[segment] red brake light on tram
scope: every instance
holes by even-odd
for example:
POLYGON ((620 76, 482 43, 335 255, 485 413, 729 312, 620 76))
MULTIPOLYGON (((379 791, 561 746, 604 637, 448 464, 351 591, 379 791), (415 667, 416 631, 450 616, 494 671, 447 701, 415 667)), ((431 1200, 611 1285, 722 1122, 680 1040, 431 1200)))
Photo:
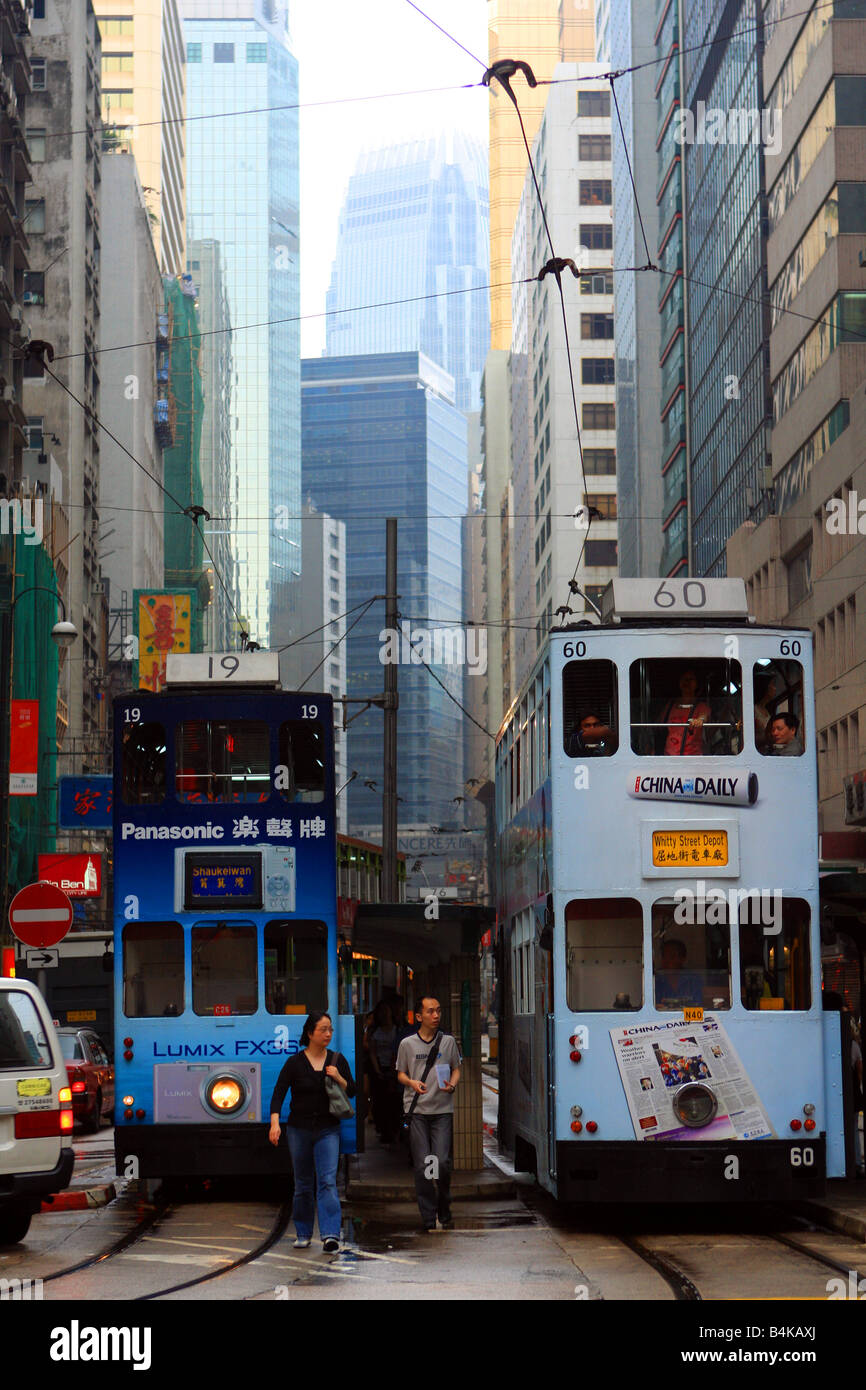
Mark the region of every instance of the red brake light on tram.
POLYGON ((133 1045, 133 1039, 130 1037, 125 1037, 123 1040, 123 1044, 124 1048, 131 1048, 133 1045))
POLYGON ((809 1132, 813 1131, 816 1127, 816 1122, 811 1118, 805 1120, 804 1125, 804 1129, 809 1132))
POLYGON ((583 1126, 581 1120, 574 1120, 571 1124, 571 1129, 574 1133, 578 1134, 582 1132, 583 1126))
POLYGON ((134 1114, 133 1110, 131 1108, 127 1108, 124 1112, 124 1119, 128 1121, 132 1119, 134 1114))
POLYGON ((570 1053, 570 1058, 573 1062, 578 1063, 581 1061, 582 1055, 580 1051, 574 1048, 570 1053))
POLYGON ((589 1133, 595 1133, 598 1128, 597 1122, 591 1120, 586 1123, 586 1128, 589 1133))
POLYGON ((793 1131, 799 1131, 802 1127, 802 1122, 798 1119, 792 1119, 790 1123, 790 1129, 793 1131))
POLYGON ((126 1049, 123 1054, 125 1060, 129 1062, 133 1060, 134 1055, 131 1050, 126 1049))
POLYGON ((141 1120, 145 1118, 147 1112, 142 1108, 138 1108, 135 1113, 137 1119, 141 1120))

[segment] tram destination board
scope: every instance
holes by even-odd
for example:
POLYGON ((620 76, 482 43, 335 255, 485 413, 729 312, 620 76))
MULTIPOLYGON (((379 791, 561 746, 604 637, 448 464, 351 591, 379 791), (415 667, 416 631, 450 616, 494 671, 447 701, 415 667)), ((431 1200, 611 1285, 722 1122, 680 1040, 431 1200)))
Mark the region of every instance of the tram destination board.
POLYGON ((652 835, 652 861, 654 866, 697 867, 704 865, 720 867, 728 865, 728 832, 720 829, 706 830, 690 830, 654 831, 652 835))
POLYGON ((186 853, 184 863, 184 905, 187 910, 220 906, 233 909, 250 908, 262 908, 262 858, 260 852, 232 853, 222 856, 205 853, 186 853))

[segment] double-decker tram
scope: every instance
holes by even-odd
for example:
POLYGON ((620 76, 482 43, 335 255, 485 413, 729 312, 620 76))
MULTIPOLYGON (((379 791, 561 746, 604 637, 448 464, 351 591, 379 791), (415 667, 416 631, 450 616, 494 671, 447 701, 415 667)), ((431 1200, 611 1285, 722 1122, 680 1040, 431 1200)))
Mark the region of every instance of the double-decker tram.
POLYGON ((536 1172, 539 1183, 563 1200, 608 1202, 791 1199, 819 1194, 827 1177, 844 1173, 839 1016, 822 1012, 818 896, 817 787, 811 633, 756 625, 749 617, 743 580, 614 580, 603 595, 602 620, 551 633, 498 735, 496 760, 497 880, 500 972, 500 1135, 519 1167, 536 1172))
MULTIPOLYGON (((267 1142, 270 1097, 279 1069, 298 1046, 304 1019, 314 1008, 330 1011, 336 1032, 332 1045, 354 1066, 354 1022, 337 1014, 336 853, 332 700, 324 695, 280 690, 276 653, 168 656, 166 689, 158 694, 135 690, 114 702, 114 783, 115 1141, 118 1172, 142 1178, 284 1171, 287 1157, 267 1142)), ((342 1122, 344 1151, 355 1147, 354 1119, 342 1122)))

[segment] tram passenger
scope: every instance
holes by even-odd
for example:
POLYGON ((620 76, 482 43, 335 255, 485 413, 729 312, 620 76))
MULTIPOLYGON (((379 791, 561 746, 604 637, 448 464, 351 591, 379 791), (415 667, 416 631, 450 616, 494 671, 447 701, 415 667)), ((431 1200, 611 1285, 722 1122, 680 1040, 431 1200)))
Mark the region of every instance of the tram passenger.
POLYGON ((663 941, 661 951, 661 968, 656 970, 655 981, 655 995, 657 1006, 668 1000, 675 1001, 679 1004, 701 1005, 703 1001, 703 988, 700 973, 684 969, 688 951, 683 941, 676 938, 668 938, 663 941))
POLYGON ((287 1090, 292 1089, 291 1104, 286 1130, 294 1176, 293 1218, 296 1231, 295 1249, 310 1247, 314 1222, 314 1200, 318 1216, 319 1232, 325 1253, 338 1252, 341 1223, 341 1208, 336 1182, 340 1145, 340 1124, 331 1114, 325 1078, 330 1077, 341 1086, 350 1099, 355 1093, 354 1082, 346 1058, 327 1049, 334 1032, 330 1015, 325 1012, 312 1012, 306 1020, 300 1040, 303 1049, 287 1060, 280 1072, 271 1099, 269 1141, 276 1147, 280 1141, 280 1112, 287 1090))
POLYGON ((803 744, 799 736, 799 719, 790 712, 780 712, 771 719, 769 726, 770 745, 768 752, 775 756, 799 756, 803 754, 804 750, 803 744))
POLYGON ((660 722, 667 727, 663 751, 664 756, 700 756, 704 751, 703 725, 711 713, 710 706, 697 696, 698 678, 694 668, 688 666, 679 675, 679 697, 670 700, 662 713, 660 722))
POLYGON ((614 732, 599 716, 596 711, 587 711, 579 716, 576 727, 569 737, 567 752, 570 757, 588 757, 611 756, 617 750, 617 741, 614 732))

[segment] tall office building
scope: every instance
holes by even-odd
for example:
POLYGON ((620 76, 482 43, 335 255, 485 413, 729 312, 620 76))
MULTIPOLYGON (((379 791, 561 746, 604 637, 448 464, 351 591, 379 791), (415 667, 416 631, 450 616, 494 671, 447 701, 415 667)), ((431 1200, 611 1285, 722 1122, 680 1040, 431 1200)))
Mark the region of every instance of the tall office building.
POLYGON ((480 380, 489 339, 488 206, 486 153, 478 142, 458 131, 377 150, 362 156, 350 181, 340 218, 337 251, 327 298, 327 352, 329 356, 419 351, 445 368, 455 381, 457 406, 466 411, 479 409, 480 380), (383 308, 347 313, 363 303, 383 303, 383 308), (410 301, 389 306, 394 299, 410 301))
MULTIPOLYGON (((345 647, 349 698, 359 699, 382 694, 388 648, 381 600, 362 615, 358 607, 385 590, 385 514, 398 515, 398 586, 402 633, 393 653, 399 663, 398 778, 400 824, 441 824, 455 817, 454 797, 463 794, 462 712, 464 679, 482 679, 466 672, 477 651, 474 640, 463 654, 461 517, 467 507, 467 419, 454 403, 454 381, 439 367, 417 352, 303 360, 302 367, 304 493, 318 510, 346 524, 346 599, 337 588, 329 598, 329 618, 335 622, 343 611, 351 613, 345 647), (435 674, 420 665, 419 652, 435 674)), ((382 825, 383 718, 379 709, 358 716, 348 730, 348 766, 360 774, 347 789, 350 833, 382 825)))
MULTIPOLYGON (((587 3, 574 4, 573 0, 490 0, 488 11, 488 59, 490 66, 501 59, 520 59, 528 63, 537 79, 549 79, 557 62, 591 62, 595 56, 593 4, 587 3)), ((491 83, 489 158, 491 320, 491 348, 509 349, 511 341, 511 304, 510 279, 512 233, 528 164, 517 115, 510 99, 495 80, 491 83)), ((548 90, 547 86, 529 87, 520 73, 513 83, 530 147, 538 129, 548 90)), ((570 255, 572 251, 556 248, 559 255, 570 255)))
MULTIPOLYGON (((658 297, 669 287, 652 274, 624 273, 613 276, 616 380, 616 423, 619 571, 626 578, 658 575, 661 552, 662 473, 667 474, 670 458, 662 458, 662 427, 659 415, 660 358, 658 297)), ((617 80, 616 89, 625 139, 615 119, 611 124, 613 201, 613 265, 637 267, 655 259, 659 233, 656 199, 656 85, 664 79, 664 65, 641 66, 657 56, 654 42, 655 10, 643 0, 601 0, 596 9, 598 60, 625 74, 617 80)), ((681 325, 681 311, 678 325, 668 320, 669 338, 681 325)))
POLYGON ((250 636, 262 646, 276 648, 287 641, 291 623, 293 576, 301 541, 299 267, 298 129, 295 106, 298 98, 297 65, 289 44, 287 0, 184 0, 188 106, 187 223, 190 240, 212 240, 220 244, 228 313, 232 327, 231 474, 231 536, 241 617, 250 636))
POLYGON ((179 274, 185 270, 185 212, 184 201, 185 155, 184 48, 179 0, 92 0, 102 34, 102 118, 107 148, 134 153, 153 229, 157 253, 163 274, 179 274))

